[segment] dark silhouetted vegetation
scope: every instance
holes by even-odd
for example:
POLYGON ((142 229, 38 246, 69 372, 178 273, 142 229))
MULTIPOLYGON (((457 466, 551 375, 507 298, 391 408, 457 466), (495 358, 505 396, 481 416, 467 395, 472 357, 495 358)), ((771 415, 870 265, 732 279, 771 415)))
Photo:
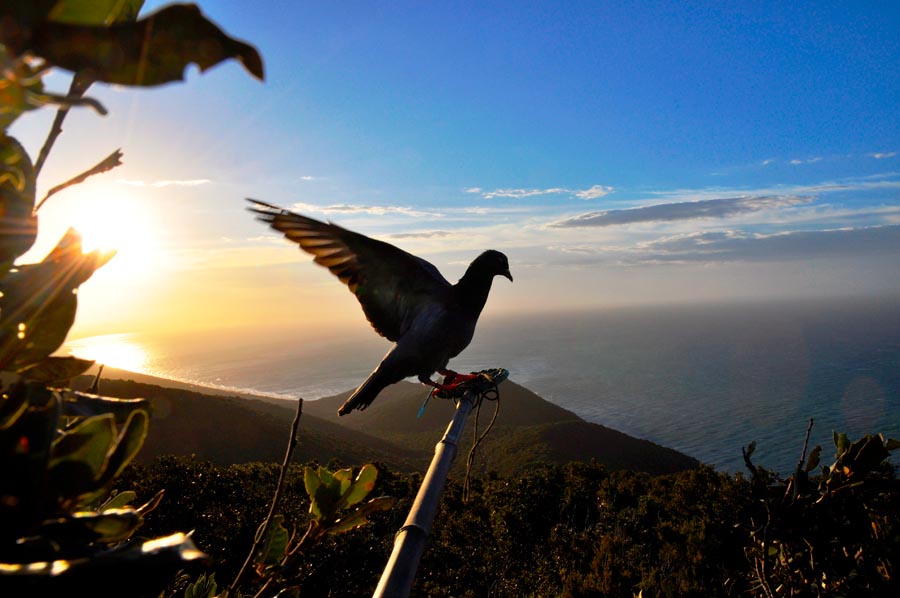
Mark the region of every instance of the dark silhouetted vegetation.
MULTIPOLYGON (((431 543, 423 556, 413 592, 414 596, 636 596, 650 597, 713 596, 888 596, 898 589, 893 571, 900 558, 898 483, 895 471, 884 459, 896 444, 872 435, 840 446, 835 462, 820 473, 785 479, 756 466, 750 476, 722 474, 707 466, 662 476, 608 468, 596 463, 534 466, 518 477, 484 476, 473 479, 466 502, 460 480, 451 480, 444 492, 431 543), (790 490, 801 477, 803 488, 794 500, 790 490), (792 506, 778 511, 772 503, 788 499, 792 506), (767 554, 768 567, 760 568, 761 554, 767 554)), ((131 467, 122 481, 143 497, 166 487, 168 499, 147 518, 143 533, 162 534, 181 528, 195 529, 194 540, 213 557, 218 580, 230 579, 239 566, 277 477, 277 466, 260 463, 220 466, 186 457, 167 457, 131 467)), ((371 596, 420 480, 419 475, 393 472, 383 466, 374 492, 398 498, 394 510, 371 515, 372 525, 323 540, 304 560, 303 596, 371 596)), ((305 529, 310 505, 303 489, 302 466, 291 466, 282 508, 287 528, 305 529)))
POLYGON ((139 504, 130 490, 111 494, 116 478, 139 451, 148 432, 150 402, 144 399, 122 400, 71 391, 67 381, 87 370, 94 362, 72 357, 54 356, 75 320, 78 288, 112 257, 112 252, 83 252, 80 233, 71 228, 39 263, 19 262, 36 241, 40 208, 51 196, 119 165, 122 155, 118 149, 92 167, 50 189, 40 201, 36 201, 37 179, 71 107, 87 106, 105 115, 105 107, 85 94, 94 82, 150 87, 182 78, 185 67, 194 62, 203 70, 230 58, 240 60, 251 73, 262 78, 262 63, 255 49, 224 34, 192 5, 172 6, 137 20, 143 0, 22 0, 0 4, 0 243, 0 541, 0 592, 4 595, 156 595, 176 571, 206 558, 185 534, 177 532, 141 543, 131 540, 146 515, 160 503, 161 492, 139 504), (49 104, 58 110, 46 140, 34 160, 6 130, 22 114, 49 104), (44 76, 55 66, 73 72, 69 93, 59 94, 44 89, 44 76))

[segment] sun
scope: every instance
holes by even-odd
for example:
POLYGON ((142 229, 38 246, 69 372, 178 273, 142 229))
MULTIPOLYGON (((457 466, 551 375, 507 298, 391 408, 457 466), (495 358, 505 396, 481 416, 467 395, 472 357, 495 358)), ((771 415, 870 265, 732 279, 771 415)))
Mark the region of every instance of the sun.
POLYGON ((157 215, 147 200, 119 189, 113 189, 72 198, 71 205, 76 208, 69 213, 69 224, 81 234, 84 251, 96 249, 116 252, 115 257, 102 269, 108 276, 115 272, 118 277, 143 276, 155 269, 164 258, 162 248, 161 230, 157 215))

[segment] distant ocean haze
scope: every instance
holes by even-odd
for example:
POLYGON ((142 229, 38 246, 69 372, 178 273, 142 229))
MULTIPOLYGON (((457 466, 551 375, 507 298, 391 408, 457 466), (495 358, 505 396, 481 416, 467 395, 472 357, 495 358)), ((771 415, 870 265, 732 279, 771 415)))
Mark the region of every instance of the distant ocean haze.
MULTIPOLYGON (((503 316, 485 313, 470 347, 449 365, 460 372, 505 366, 511 379, 586 419, 676 449, 729 472, 744 471, 741 448, 756 440, 755 462, 783 472, 792 470, 800 455, 808 419, 815 418, 810 445, 823 445, 823 463, 833 455, 832 431, 846 432, 853 437, 872 432, 900 438, 900 303, 895 297, 883 299, 620 309, 561 314, 503 316)), ((74 353, 122 368, 179 380, 276 396, 315 399, 352 389, 366 377, 390 346, 361 321, 358 327, 345 326, 333 335, 305 335, 302 331, 282 332, 238 331, 177 335, 123 334, 74 340, 68 347, 74 353)))

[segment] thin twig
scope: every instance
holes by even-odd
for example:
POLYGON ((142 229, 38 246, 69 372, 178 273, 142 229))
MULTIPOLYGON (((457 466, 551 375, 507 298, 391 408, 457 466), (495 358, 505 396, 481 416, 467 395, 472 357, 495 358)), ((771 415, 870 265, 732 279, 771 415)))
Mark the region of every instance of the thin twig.
POLYGON ((799 480, 804 468, 809 440, 813 423, 813 418, 810 418, 808 424, 800 458, 795 469, 794 475, 787 485, 785 492, 785 500, 788 496, 792 496, 795 501, 798 497, 800 491, 799 480))
POLYGON ((104 364, 100 364, 98 371, 92 383, 87 392, 91 394, 99 394, 99 382, 101 378, 102 372, 104 368, 104 364))
MULTIPOLYGON (((53 123, 46 139, 40 151, 34 167, 35 177, 38 175, 49 153, 57 138, 62 132, 62 125, 71 106, 66 104, 61 106, 58 110, 53 123)), ((93 82, 91 78, 85 75, 76 73, 71 82, 69 91, 66 97, 74 100, 81 98, 93 82)))
POLYGON ((122 152, 118 149, 91 168, 67 181, 50 189, 41 201, 37 205, 33 212, 37 212, 51 196, 71 186, 78 184, 82 182, 91 176, 111 170, 121 164, 122 152))
POLYGON ((805 439, 802 450, 799 462, 798 463, 798 468, 803 468, 805 460, 812 427, 813 427, 813 418, 810 418, 808 424, 806 432, 805 439))
POLYGON ((297 433, 302 414, 303 400, 301 397, 298 401, 296 414, 292 423, 290 438, 286 449, 277 484, 270 508, 266 518, 257 530, 253 545, 247 557, 240 570, 228 589, 229 593, 235 590, 240 580, 260 549, 267 540, 267 534, 280 501, 287 475, 287 470, 297 443, 297 433))

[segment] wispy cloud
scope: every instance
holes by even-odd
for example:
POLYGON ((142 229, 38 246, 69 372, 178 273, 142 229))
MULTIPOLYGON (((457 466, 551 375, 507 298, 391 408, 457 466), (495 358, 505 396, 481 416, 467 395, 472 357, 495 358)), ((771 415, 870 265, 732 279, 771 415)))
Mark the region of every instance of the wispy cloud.
POLYGON ((460 233, 458 233, 447 231, 437 230, 435 231, 427 231, 403 233, 395 233, 387 236, 394 239, 428 239, 443 238, 459 236, 460 233))
POLYGON ((588 189, 574 192, 575 196, 581 199, 590 200, 600 198, 613 192, 614 188, 610 186, 595 185, 588 189))
POLYGON ((878 160, 896 157, 898 152, 893 151, 891 152, 876 152, 870 153, 867 155, 878 160))
POLYGON ((660 200, 677 202, 697 201, 729 197, 794 196, 815 195, 833 192, 867 191, 893 189, 900 189, 900 172, 889 172, 865 176, 840 178, 815 184, 793 185, 777 185, 753 188, 733 188, 713 186, 705 188, 680 188, 647 192, 648 199, 635 201, 634 204, 642 206, 658 204, 660 200))
POLYGON ((795 165, 810 164, 819 162, 823 160, 823 157, 813 157, 806 159, 791 159, 789 162, 790 164, 795 165))
POLYGON ((577 197, 581 199, 588 200, 596 199, 614 192, 614 188, 610 186, 606 186, 597 184, 587 189, 572 189, 559 187, 545 188, 504 188, 487 191, 479 187, 470 187, 465 189, 465 192, 480 195, 486 199, 501 198, 511 198, 520 199, 530 197, 546 195, 568 195, 577 197))
POLYGON ((115 182, 122 184, 139 187, 149 187, 158 188, 174 186, 189 187, 193 187, 211 183, 210 179, 167 180, 150 181, 123 179, 119 179, 115 182))
POLYGON ((776 195, 772 196, 749 196, 709 199, 694 201, 666 203, 626 209, 590 212, 562 220, 549 225, 555 228, 584 227, 598 227, 640 223, 717 218, 721 218, 766 210, 783 208, 812 202, 812 198, 792 195, 776 195))
POLYGON ((551 195, 568 193, 568 190, 561 188, 533 189, 517 188, 504 188, 491 191, 483 191, 479 189, 477 192, 487 199, 491 199, 499 197, 506 198, 523 198, 544 195, 551 195))
POLYGON ((423 211, 404 206, 377 206, 338 204, 326 206, 321 206, 300 202, 292 204, 291 209, 298 211, 310 211, 328 214, 371 214, 375 215, 398 214, 413 217, 440 217, 441 213, 423 211))

